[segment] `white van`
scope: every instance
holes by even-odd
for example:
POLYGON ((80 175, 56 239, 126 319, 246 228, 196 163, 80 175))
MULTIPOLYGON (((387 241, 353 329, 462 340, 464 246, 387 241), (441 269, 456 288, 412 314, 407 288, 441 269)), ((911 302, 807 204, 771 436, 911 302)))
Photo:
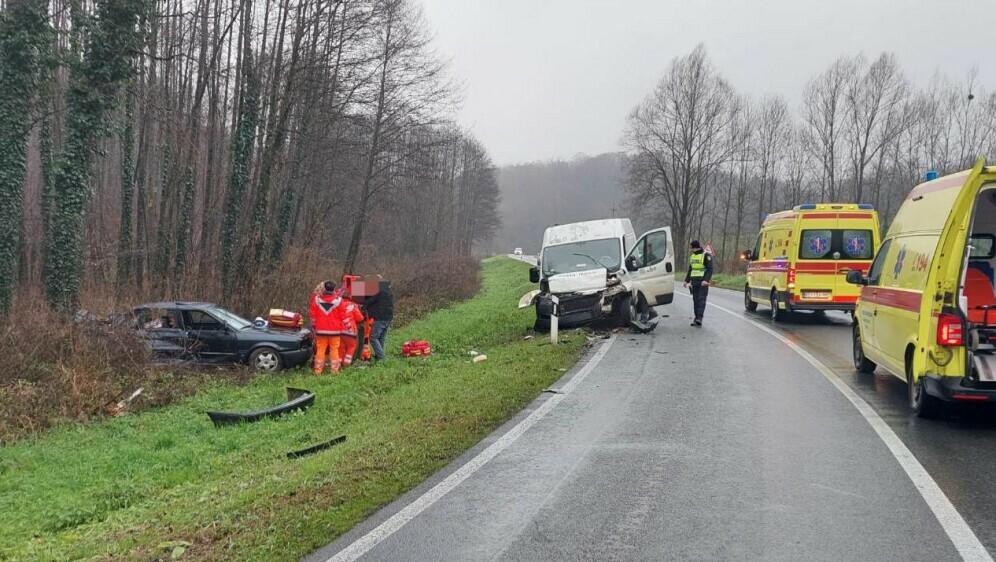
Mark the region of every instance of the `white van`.
POLYGON ((554 307, 552 296, 558 296, 557 314, 559 325, 565 327, 579 326, 604 318, 610 318, 620 325, 629 325, 635 321, 645 325, 654 315, 652 307, 673 302, 674 288, 674 251, 669 227, 651 230, 637 240, 630 219, 604 219, 554 226, 545 230, 538 265, 530 270, 530 280, 539 284, 539 290, 524 298, 525 305, 534 304, 536 308, 536 330, 548 330, 554 307))

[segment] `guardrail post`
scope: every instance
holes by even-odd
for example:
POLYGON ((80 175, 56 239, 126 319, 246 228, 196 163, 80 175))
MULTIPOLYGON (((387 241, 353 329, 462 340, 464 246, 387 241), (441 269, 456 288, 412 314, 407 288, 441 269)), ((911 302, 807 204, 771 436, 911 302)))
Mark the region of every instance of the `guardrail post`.
POLYGON ((558 344, 558 329, 559 299, 556 295, 552 295, 551 298, 553 305, 550 328, 551 344, 556 345, 558 344))

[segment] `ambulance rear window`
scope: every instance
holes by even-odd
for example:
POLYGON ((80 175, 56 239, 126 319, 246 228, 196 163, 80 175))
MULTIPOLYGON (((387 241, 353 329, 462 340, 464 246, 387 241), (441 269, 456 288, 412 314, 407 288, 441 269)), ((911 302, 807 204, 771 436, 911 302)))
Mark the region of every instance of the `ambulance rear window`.
POLYGON ((869 230, 842 230, 842 255, 847 258, 852 259, 872 259, 873 255, 872 248, 872 232, 869 230))
POLYGON ((815 229, 811 230, 803 230, 800 245, 799 258, 807 260, 830 259, 861 260, 871 260, 874 254, 872 231, 868 230, 834 229, 815 229))
POLYGON ((800 259, 824 259, 830 254, 833 235, 833 230, 803 230, 800 248, 800 259))

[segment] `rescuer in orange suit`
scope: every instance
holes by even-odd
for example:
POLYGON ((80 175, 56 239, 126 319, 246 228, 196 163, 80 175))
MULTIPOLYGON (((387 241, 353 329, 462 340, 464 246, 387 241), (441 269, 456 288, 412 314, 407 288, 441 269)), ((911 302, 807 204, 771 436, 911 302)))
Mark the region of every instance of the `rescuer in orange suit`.
POLYGON ((344 297, 341 305, 344 330, 341 340, 343 351, 343 366, 349 366, 355 357, 355 353, 358 345, 358 326, 364 321, 364 316, 360 309, 359 305, 344 297))
POLYGON ((315 354, 313 368, 315 375, 321 375, 327 363, 327 357, 333 374, 338 373, 341 365, 340 350, 341 339, 345 330, 344 321, 343 298, 341 290, 337 290, 333 281, 326 281, 318 286, 311 297, 309 308, 309 314, 311 326, 315 334, 315 354))

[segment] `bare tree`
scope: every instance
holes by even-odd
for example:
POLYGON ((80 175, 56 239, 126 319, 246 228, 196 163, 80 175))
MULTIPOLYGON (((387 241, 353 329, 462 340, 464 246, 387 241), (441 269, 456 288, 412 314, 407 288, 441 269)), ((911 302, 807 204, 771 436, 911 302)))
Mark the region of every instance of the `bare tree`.
POLYGON ((912 112, 908 101, 910 87, 893 54, 884 53, 866 68, 862 59, 858 59, 855 66, 862 71, 854 80, 850 81, 846 92, 847 116, 845 129, 848 142, 853 186, 852 193, 853 200, 860 202, 865 196, 866 169, 895 138, 911 125, 912 112))
POLYGON ((676 241, 675 246, 679 262, 683 260, 694 217, 702 204, 706 177, 728 158, 728 151, 723 148, 723 138, 728 132, 732 118, 731 109, 734 94, 728 83, 719 76, 709 61, 704 47, 700 45, 690 54, 673 61, 651 94, 629 114, 624 142, 631 152, 628 187, 644 201, 659 202, 667 210, 676 241))
POLYGON ((840 58, 825 71, 807 83, 803 93, 803 121, 806 127, 808 149, 821 170, 819 178, 821 189, 821 198, 825 200, 835 200, 842 195, 840 187, 842 182, 841 163, 844 150, 842 139, 846 113, 844 100, 851 82, 859 65, 858 60, 853 58, 840 58))

